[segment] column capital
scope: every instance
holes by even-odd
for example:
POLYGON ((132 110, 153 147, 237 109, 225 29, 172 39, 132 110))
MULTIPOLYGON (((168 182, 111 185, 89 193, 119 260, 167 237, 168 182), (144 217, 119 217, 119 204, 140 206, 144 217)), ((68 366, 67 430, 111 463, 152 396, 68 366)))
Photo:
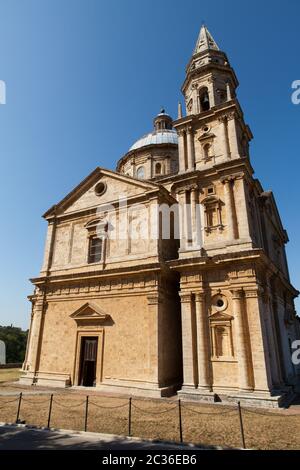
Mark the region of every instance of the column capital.
POLYGON ((185 189, 183 188, 176 188, 175 193, 175 194, 180 195, 184 194, 185 193, 185 189))
POLYGON ((241 288, 237 288, 235 289, 231 289, 232 299, 237 300, 242 300, 244 296, 244 290, 241 288))
POLYGON ((218 121, 221 123, 225 123, 227 120, 227 115, 225 114, 223 115, 218 117, 218 121))
POLYGON ((254 298, 259 297, 265 295, 265 297, 267 301, 268 294, 267 290, 263 289, 261 286, 258 286, 250 288, 244 290, 245 297, 248 298, 254 298))
POLYGON ((227 113, 226 118, 227 116, 227 120, 231 120, 236 118, 238 117, 236 112, 234 111, 227 113))
POLYGON ((220 178, 221 183, 225 184, 227 183, 231 183, 238 179, 242 179, 244 177, 243 173, 238 173, 234 174, 226 176, 220 178))
POLYGON ((46 303, 42 297, 37 297, 39 298, 36 298, 32 301, 33 305, 33 311, 35 312, 42 311, 44 307, 48 306, 47 305, 47 301, 46 303))
POLYGON ((195 301, 198 302, 204 302, 205 300, 205 293, 203 292, 195 292, 195 301))
POLYGON ((192 299, 192 292, 179 292, 179 296, 180 296, 181 303, 190 303, 192 299))
POLYGON ((227 185, 233 181, 234 181, 234 178, 230 176, 231 177, 224 177, 220 178, 221 183, 225 185, 227 185))
POLYGON ((176 194, 182 194, 188 192, 186 191, 190 191, 197 190, 198 188, 197 184, 196 183, 194 184, 190 184, 180 188, 178 188, 175 190, 176 194))

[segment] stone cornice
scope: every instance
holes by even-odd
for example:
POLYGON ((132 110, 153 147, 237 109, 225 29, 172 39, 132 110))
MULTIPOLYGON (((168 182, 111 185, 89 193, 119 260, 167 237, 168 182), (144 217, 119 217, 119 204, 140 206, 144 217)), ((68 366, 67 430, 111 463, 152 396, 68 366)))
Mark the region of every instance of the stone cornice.
MULTIPOLYGON (((49 299, 54 296, 56 298, 74 297, 76 298, 88 296, 107 294, 111 296, 115 294, 121 295, 120 294, 122 290, 128 295, 131 293, 136 293, 146 292, 153 291, 153 289, 158 289, 160 280, 145 276, 137 279, 129 278, 116 280, 88 281, 82 282, 84 281, 57 283, 48 285, 45 291, 47 299, 49 299)), ((34 305, 36 309, 37 302, 34 300, 34 305)), ((169 295, 167 291, 165 295, 169 295)))
MULTIPOLYGON (((186 76, 183 84, 181 88, 182 93, 185 94, 185 91, 191 79, 200 75, 205 75, 205 74, 215 70, 222 73, 226 73, 231 75, 234 81, 235 87, 238 87, 238 81, 234 71, 231 66, 219 64, 213 62, 205 64, 199 68, 195 68, 194 70, 189 69, 191 64, 196 57, 197 56, 192 56, 192 57, 188 64, 186 68, 186 76)), ((223 56, 226 55, 222 51, 223 56)), ((215 54, 219 51, 214 51, 215 54)), ((228 58, 227 61, 228 63, 228 58)))
POLYGON ((148 295, 147 297, 148 305, 156 305, 161 304, 163 300, 161 295, 158 291, 158 293, 153 293, 148 295))
POLYGON ((206 179, 226 177, 228 174, 243 173, 247 177, 248 181, 254 181, 252 177, 254 171, 248 158, 229 160, 225 162, 219 163, 205 169, 199 170, 188 171, 171 175, 168 175, 160 179, 160 184, 165 184, 173 182, 173 188, 175 185, 179 185, 191 179, 204 183, 206 179))
POLYGON ((226 263, 238 262, 239 261, 244 263, 246 262, 259 260, 263 253, 263 249, 256 249, 248 250, 230 253, 226 253, 218 255, 212 256, 200 256, 196 258, 181 259, 168 261, 165 263, 172 269, 180 270, 185 270, 189 267, 198 268, 202 269, 202 268, 207 266, 208 268, 215 267, 221 264, 226 263))
POLYGON ((136 265, 132 267, 121 267, 113 269, 94 271, 84 271, 76 273, 69 273, 57 275, 53 274, 48 276, 42 276, 29 279, 34 285, 38 286, 57 283, 85 281, 92 280, 98 280, 100 281, 104 279, 109 280, 113 280, 120 277, 137 276, 148 274, 151 275, 155 274, 164 276, 168 273, 170 273, 169 268, 164 262, 160 263, 153 263, 152 265, 146 264, 136 265))

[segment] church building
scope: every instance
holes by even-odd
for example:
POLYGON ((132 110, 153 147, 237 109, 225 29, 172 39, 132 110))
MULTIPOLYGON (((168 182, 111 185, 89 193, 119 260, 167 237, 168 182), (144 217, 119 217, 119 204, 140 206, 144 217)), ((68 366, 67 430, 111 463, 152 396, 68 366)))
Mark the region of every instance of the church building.
POLYGON ((178 104, 178 116, 175 121, 162 109, 153 122, 153 129, 134 143, 117 164, 115 171, 98 167, 64 198, 44 214, 48 227, 43 265, 39 276, 31 279, 35 291, 29 298, 32 304, 31 324, 21 384, 59 387, 94 387, 100 391, 157 397, 177 394, 184 399, 231 402, 239 400, 246 404, 276 407, 292 399, 299 381, 300 368, 292 362, 293 342, 300 337, 299 320, 295 313, 294 298, 299 294, 290 283, 285 247, 289 237, 282 224, 272 191, 266 191, 254 176, 249 154, 249 142, 253 138, 236 95, 238 81, 226 55, 218 46, 206 26, 202 26, 186 72, 182 90, 186 112, 178 104))

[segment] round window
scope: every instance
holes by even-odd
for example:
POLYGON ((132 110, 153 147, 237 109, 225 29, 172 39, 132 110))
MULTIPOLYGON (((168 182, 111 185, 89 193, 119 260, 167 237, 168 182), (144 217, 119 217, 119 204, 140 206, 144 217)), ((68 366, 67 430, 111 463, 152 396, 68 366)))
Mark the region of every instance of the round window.
POLYGON ((97 196, 101 196, 106 190, 106 184, 103 182, 99 182, 95 187, 95 193, 97 196))
POLYGON ((213 307, 218 311, 222 311, 226 309, 228 305, 228 303, 226 297, 221 294, 218 294, 213 297, 212 302, 213 307))

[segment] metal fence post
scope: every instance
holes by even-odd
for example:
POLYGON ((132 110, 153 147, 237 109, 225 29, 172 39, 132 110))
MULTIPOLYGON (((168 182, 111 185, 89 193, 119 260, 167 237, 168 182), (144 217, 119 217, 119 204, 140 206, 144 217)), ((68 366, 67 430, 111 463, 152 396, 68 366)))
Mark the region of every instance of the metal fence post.
POLYGON ((178 402, 178 406, 179 420, 179 428, 180 438, 180 442, 183 442, 183 438, 182 425, 182 420, 181 405, 181 401, 179 398, 178 402))
POLYGON ((86 396, 86 400, 85 413, 85 424, 84 428, 85 432, 87 431, 88 419, 88 412, 89 400, 89 396, 86 396))
POLYGON ((132 399, 130 396, 129 401, 129 407, 128 424, 128 436, 131 437, 131 422, 132 406, 132 399))
POLYGON ((53 395, 52 393, 50 397, 49 410, 48 415, 47 428, 50 428, 51 415, 52 411, 53 395))
POLYGON ((244 429, 243 424, 242 413, 241 408, 240 401, 238 401, 238 407, 239 417, 240 427, 242 443, 242 446, 245 450, 246 446, 245 444, 244 429))
POLYGON ((22 392, 20 392, 18 404, 17 414, 16 419, 16 423, 20 422, 19 421, 20 412, 22 397, 22 392))

